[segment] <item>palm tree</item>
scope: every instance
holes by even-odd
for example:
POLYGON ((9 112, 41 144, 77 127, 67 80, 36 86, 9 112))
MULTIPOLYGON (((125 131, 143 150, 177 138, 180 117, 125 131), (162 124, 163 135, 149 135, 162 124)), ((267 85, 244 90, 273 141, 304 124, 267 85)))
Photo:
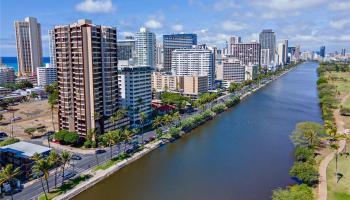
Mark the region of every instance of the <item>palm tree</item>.
POLYGON ((52 167, 53 165, 55 168, 55 189, 57 186, 57 175, 58 167, 58 163, 60 163, 60 158, 59 154, 55 151, 51 151, 49 155, 48 159, 52 167))
POLYGON ((156 136, 158 139, 162 137, 163 134, 162 129, 158 128, 156 130, 156 136))
MULTIPOLYGON (((49 176, 49 170, 51 167, 51 162, 47 159, 38 159, 40 160, 36 161, 32 168, 33 172, 37 174, 41 174, 44 175, 40 177, 42 181, 42 179, 43 177, 46 182, 47 190, 47 192, 51 192, 49 190, 49 184, 48 180, 49 176)), ((43 186, 43 190, 45 190, 44 188, 43 186)))
POLYGON ((126 151, 127 143, 130 142, 131 142, 132 138, 132 133, 133 135, 132 131, 131 131, 127 128, 125 128, 123 132, 123 139, 125 140, 124 151, 124 152, 126 151))
MULTIPOLYGON (((11 183, 14 178, 20 174, 20 168, 18 167, 14 169, 12 164, 9 164, 7 165, 1 169, 0 174, 0 185, 1 185, 6 182, 10 182, 11 183)), ((13 200, 13 196, 12 187, 11 190, 11 199, 13 200)))
POLYGON ((161 116, 157 116, 154 120, 152 126, 153 128, 157 128, 163 124, 163 118, 161 116))
POLYGON ((87 133, 87 139, 91 141, 95 141, 96 139, 96 129, 94 128, 90 129, 89 129, 87 133))
POLYGON ((143 112, 141 112, 140 115, 140 121, 142 130, 141 135, 142 133, 141 137, 142 135, 142 144, 144 140, 144 134, 143 136, 144 131, 143 133, 144 127, 144 123, 147 117, 145 113, 143 112))
POLYGON ((54 133, 55 131, 54 116, 54 103, 50 101, 48 101, 50 107, 51 113, 51 117, 53 129, 54 133))
POLYGON ((304 134, 305 139, 308 141, 308 145, 311 147, 315 145, 316 144, 318 139, 318 135, 316 131, 312 130, 308 130, 310 131, 306 131, 304 134))
POLYGON ((172 120, 177 121, 181 119, 181 116, 179 112, 176 112, 172 114, 172 120))
POLYGON ((65 166, 70 162, 71 158, 71 153, 70 153, 67 151, 63 151, 60 156, 61 163, 62 163, 61 167, 62 171, 62 182, 61 187, 64 183, 64 180, 65 166))
POLYGON ((117 132, 113 131, 108 131, 110 132, 105 133, 102 138, 103 138, 103 140, 105 143, 106 144, 109 146, 110 150, 110 154, 111 160, 113 155, 112 152, 112 148, 115 143, 116 143, 117 139, 117 132))

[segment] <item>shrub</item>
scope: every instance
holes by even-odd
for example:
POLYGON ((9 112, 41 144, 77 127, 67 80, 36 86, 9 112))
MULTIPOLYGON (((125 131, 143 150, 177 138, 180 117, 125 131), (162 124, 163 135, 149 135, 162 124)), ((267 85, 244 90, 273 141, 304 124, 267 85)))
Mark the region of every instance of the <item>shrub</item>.
POLYGON ((289 188, 285 189, 278 189, 273 191, 273 194, 272 199, 275 200, 314 200, 314 196, 312 190, 312 188, 304 184, 300 184, 302 185, 294 185, 289 188))
POLYGON ((213 106, 211 110, 216 113, 220 113, 224 111, 227 107, 226 108, 225 104, 218 104, 214 106, 213 106))
POLYGON ((289 173, 291 177, 295 177, 301 181, 309 186, 312 186, 318 183, 318 172, 316 168, 311 164, 307 162, 302 162, 300 163, 296 162, 291 169, 289 173))
POLYGON ((24 132, 28 134, 31 134, 36 131, 36 128, 33 128, 32 127, 24 129, 24 132))
POLYGON ((75 132, 69 132, 65 134, 64 137, 64 142, 68 144, 74 144, 78 143, 79 139, 79 135, 75 132))
POLYGON ((65 135, 70 132, 67 130, 61 130, 57 132, 54 134, 54 139, 60 141, 60 142, 64 141, 65 135))
POLYGON ((92 141, 90 140, 86 140, 83 145, 84 148, 91 148, 92 146, 92 141))
POLYGON ((304 162, 308 160, 310 160, 314 158, 314 150, 310 148, 304 147, 297 147, 294 154, 295 158, 295 160, 304 162))
POLYGON ((9 145, 20 141, 19 139, 15 138, 9 138, 5 140, 0 142, 0 147, 3 146, 9 145))
POLYGON ((342 107, 341 106, 340 113, 341 115, 346 116, 350 116, 350 108, 342 107))

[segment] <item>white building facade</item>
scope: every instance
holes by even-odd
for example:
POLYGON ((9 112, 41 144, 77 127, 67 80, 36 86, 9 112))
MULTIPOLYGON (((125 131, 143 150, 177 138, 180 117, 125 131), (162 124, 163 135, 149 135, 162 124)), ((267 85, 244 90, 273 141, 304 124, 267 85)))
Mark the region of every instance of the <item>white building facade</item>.
POLYGON ((156 62, 156 37, 154 33, 149 31, 147 28, 142 27, 139 32, 136 33, 135 37, 136 58, 137 60, 136 65, 145 66, 150 66, 154 67, 156 62))
POLYGON ((191 76, 195 75, 199 76, 204 75, 208 76, 208 86, 210 90, 214 86, 215 72, 215 68, 213 55, 212 51, 205 49, 198 49, 194 48, 192 49, 177 49, 172 52, 172 62, 171 67, 173 75, 184 76, 191 76))
POLYGON ((151 113, 152 89, 151 76, 154 69, 149 66, 124 66, 118 68, 118 76, 119 98, 119 106, 124 108, 128 110, 128 115, 132 124, 139 124, 140 118, 140 113, 142 112, 149 116, 151 113))
POLYGON ((37 82, 38 86, 44 86, 49 85, 57 81, 57 68, 49 65, 47 63, 45 67, 38 67, 37 70, 37 82))

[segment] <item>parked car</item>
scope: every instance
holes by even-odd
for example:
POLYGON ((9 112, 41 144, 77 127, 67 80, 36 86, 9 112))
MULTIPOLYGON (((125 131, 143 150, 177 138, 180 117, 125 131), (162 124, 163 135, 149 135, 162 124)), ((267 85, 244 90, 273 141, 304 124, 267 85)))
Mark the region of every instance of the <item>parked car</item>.
POLYGON ((4 132, 0 132, 0 138, 8 137, 8 134, 4 132))
POLYGON ((71 157, 72 160, 80 160, 83 158, 81 156, 77 154, 73 154, 71 157))
POLYGON ((99 149, 94 152, 97 154, 102 154, 106 152, 106 151, 102 149, 99 149))
POLYGON ((71 172, 66 173, 64 176, 64 180, 70 179, 71 178, 75 176, 76 174, 76 173, 71 171, 71 172))
POLYGON ((13 118, 12 121, 17 121, 23 119, 21 117, 17 116, 13 118))

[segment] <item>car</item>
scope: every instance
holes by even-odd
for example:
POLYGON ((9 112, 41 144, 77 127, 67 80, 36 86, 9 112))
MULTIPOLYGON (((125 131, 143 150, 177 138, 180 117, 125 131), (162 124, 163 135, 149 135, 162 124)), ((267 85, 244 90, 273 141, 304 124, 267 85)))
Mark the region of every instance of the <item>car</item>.
POLYGON ((8 134, 4 132, 0 132, 0 138, 3 138, 8 137, 8 134))
POLYGON ((80 160, 83 158, 81 156, 77 154, 73 154, 71 157, 72 160, 80 160))
POLYGON ((13 118, 12 121, 17 121, 23 119, 21 117, 17 116, 13 118))
POLYGON ((102 154, 106 152, 106 150, 100 149, 99 149, 94 152, 97 154, 102 154))
POLYGON ((52 131, 49 131, 45 133, 45 136, 50 136, 54 134, 56 132, 52 131))
POLYGON ((130 154, 134 152, 134 149, 132 147, 131 149, 127 149, 126 152, 128 154, 130 154))
POLYGON ((71 178, 75 176, 77 174, 74 172, 69 172, 64 175, 64 180, 70 179, 71 178))

